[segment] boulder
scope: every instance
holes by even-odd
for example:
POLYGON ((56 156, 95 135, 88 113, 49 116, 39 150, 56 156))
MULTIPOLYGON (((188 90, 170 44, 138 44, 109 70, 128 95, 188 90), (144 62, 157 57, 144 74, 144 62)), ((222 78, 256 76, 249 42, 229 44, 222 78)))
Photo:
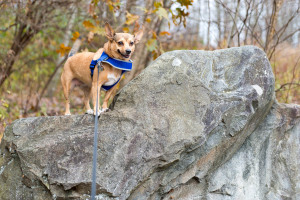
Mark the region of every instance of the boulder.
POLYGON ((300 199, 300 105, 274 104, 270 112, 264 120, 246 140, 240 149, 226 162, 210 173, 208 173, 204 179, 193 179, 179 186, 163 198, 165 199, 199 199, 228 200, 238 200, 242 199, 247 200, 277 200, 288 199, 295 200, 300 199))
MULTIPOLYGON (((140 75, 123 88, 111 105, 112 111, 101 115, 99 119, 98 130, 97 199, 213 199, 267 199, 289 197, 294 198, 299 192, 299 163, 293 162, 294 157, 299 157, 299 106, 282 105, 275 102, 273 73, 265 53, 258 48, 250 46, 213 51, 174 51, 163 54, 156 60, 140 75), (283 158, 277 156, 282 154, 283 158)), ((91 183, 94 118, 90 115, 70 115, 20 119, 13 122, 5 131, 1 144, 0 173, 0 183, 6 183, 4 187, 0 187, 0 199, 89 199, 91 183)))

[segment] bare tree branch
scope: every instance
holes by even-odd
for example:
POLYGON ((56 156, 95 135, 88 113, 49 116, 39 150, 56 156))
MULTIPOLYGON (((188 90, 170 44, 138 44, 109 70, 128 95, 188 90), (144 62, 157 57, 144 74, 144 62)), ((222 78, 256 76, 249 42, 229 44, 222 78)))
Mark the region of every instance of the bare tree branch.
POLYGON ((76 2, 78 0, 69 0, 71 1, 63 0, 60 1, 56 0, 40 1, 35 0, 31 1, 26 1, 8 2, 12 9, 15 8, 15 23, 16 25, 14 37, 12 44, 6 55, 4 56, 4 60, 0 62, 0 88, 5 80, 12 74, 13 70, 13 66, 19 55, 22 51, 29 43, 34 36, 51 21, 53 20, 53 16, 55 9, 63 7, 68 6, 76 2))
POLYGON ((284 87, 288 86, 295 85, 298 87, 300 86, 300 83, 295 83, 291 82, 293 83, 286 83, 282 84, 279 88, 274 91, 277 92, 281 91, 284 87))

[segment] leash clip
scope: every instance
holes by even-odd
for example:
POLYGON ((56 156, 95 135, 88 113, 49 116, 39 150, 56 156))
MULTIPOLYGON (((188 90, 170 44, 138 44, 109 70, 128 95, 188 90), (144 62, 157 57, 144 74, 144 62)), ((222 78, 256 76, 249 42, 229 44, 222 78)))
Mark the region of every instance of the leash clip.
POLYGON ((103 71, 104 70, 103 66, 102 61, 101 61, 97 63, 98 71, 103 71), (101 66, 101 70, 100 68, 101 66))

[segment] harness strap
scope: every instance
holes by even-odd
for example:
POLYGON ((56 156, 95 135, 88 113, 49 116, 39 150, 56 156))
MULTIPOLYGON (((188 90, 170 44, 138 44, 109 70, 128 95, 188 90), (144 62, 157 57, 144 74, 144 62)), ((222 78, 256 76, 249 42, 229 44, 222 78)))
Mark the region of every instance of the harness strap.
POLYGON ((97 65, 97 60, 92 60, 90 65, 91 77, 93 77, 93 74, 96 63, 97 65))
POLYGON ((127 71, 131 71, 132 67, 132 61, 127 61, 116 59, 110 57, 103 51, 99 59, 95 60, 92 60, 90 65, 91 77, 93 77, 94 70, 96 65, 98 64, 98 68, 100 64, 98 63, 101 63, 101 67, 102 67, 102 63, 107 63, 113 67, 118 69, 122 70, 122 72, 120 78, 113 84, 108 86, 102 85, 101 89, 102 88, 105 91, 107 91, 114 87, 117 83, 118 84, 124 72, 125 73, 127 71))
POLYGON ((117 83, 118 84, 122 77, 123 73, 127 72, 124 70, 123 69, 119 79, 112 85, 107 85, 109 86, 102 85, 102 89, 105 91, 107 91, 114 87, 117 83))

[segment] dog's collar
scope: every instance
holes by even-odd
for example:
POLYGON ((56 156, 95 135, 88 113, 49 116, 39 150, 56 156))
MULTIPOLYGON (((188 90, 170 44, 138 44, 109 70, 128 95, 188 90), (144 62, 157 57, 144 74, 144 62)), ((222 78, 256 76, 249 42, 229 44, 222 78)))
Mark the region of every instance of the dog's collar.
POLYGON ((126 61, 113 58, 109 57, 103 50, 103 52, 99 59, 97 59, 97 63, 102 62, 107 63, 114 67, 115 68, 126 71, 131 71, 132 69, 132 62, 133 64, 132 60, 126 61))

